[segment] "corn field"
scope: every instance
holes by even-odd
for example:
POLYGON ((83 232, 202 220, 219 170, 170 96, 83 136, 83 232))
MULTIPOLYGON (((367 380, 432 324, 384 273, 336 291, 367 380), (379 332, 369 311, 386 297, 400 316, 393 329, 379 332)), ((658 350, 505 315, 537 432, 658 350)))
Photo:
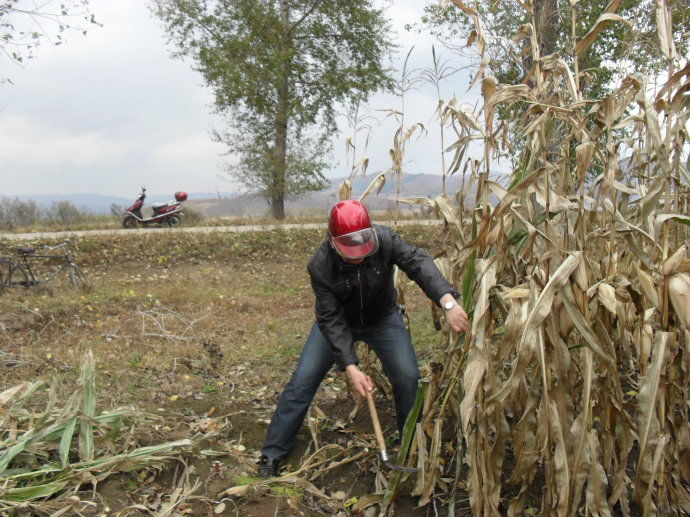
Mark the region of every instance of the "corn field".
MULTIPOLYGON (((670 12, 666 3, 657 2, 658 41, 670 65, 664 85, 655 92, 641 75, 628 76, 604 99, 586 99, 579 90, 578 58, 608 22, 616 20, 614 0, 583 39, 577 42, 568 61, 557 55, 540 56, 534 23, 522 28, 517 38, 528 38, 534 65, 533 84, 500 84, 487 72, 482 22, 476 10, 455 0, 451 2, 473 19, 480 65, 473 81, 481 87, 483 106, 477 111, 453 101, 441 104, 442 123, 459 128, 457 141, 445 150, 455 152, 449 171, 466 170, 466 180, 454 203, 446 196, 402 200, 432 207, 444 222, 444 250, 436 263, 461 293, 472 324, 464 334, 443 333, 443 350, 420 389, 423 401, 421 422, 409 419, 401 449, 409 448, 409 463, 422 468, 413 491, 422 507, 436 497, 449 501, 449 515, 455 515, 460 492, 466 492, 473 515, 676 515, 690 512, 690 428, 688 420, 690 375, 690 262, 688 258, 689 145, 690 63, 682 67, 670 35, 670 12), (509 134, 519 134, 524 143, 507 187, 489 176, 493 157, 514 148, 509 134), (499 106, 522 103, 523 115, 509 131, 495 114, 499 106), (464 158, 470 141, 483 143, 483 160, 464 158), (477 192, 473 208, 464 201, 469 192, 477 192)), ((402 174, 404 142, 414 130, 401 127, 394 140, 392 173, 402 174)), ((399 489, 401 476, 395 473, 381 502, 384 515, 399 489)), ((383 183, 378 176, 364 197, 383 183)), ((349 196, 348 184, 342 185, 340 196, 349 196)), ((571 2, 574 18, 577 2, 571 2)))

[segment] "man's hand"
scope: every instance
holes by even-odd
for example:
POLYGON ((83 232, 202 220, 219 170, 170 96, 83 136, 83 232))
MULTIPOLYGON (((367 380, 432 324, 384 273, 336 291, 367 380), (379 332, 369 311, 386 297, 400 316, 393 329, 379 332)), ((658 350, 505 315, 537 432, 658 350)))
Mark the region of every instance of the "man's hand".
POLYGON ((463 332, 466 330, 468 321, 467 316, 464 310, 460 305, 456 305, 456 306, 449 310, 445 312, 446 320, 452 330, 457 333, 463 332))
MULTIPOLYGON (((465 331, 467 327, 467 322, 468 320, 467 315, 462 307, 457 303, 449 310, 444 310, 446 320, 452 331, 459 333, 465 331)), ((451 293, 447 293, 440 299, 439 304, 442 308, 448 302, 456 302, 451 293)))
POLYGON ((365 397, 367 391, 373 391, 374 387, 370 377, 359 370, 356 365, 352 364, 347 366, 346 369, 347 374, 355 389, 360 396, 365 397))

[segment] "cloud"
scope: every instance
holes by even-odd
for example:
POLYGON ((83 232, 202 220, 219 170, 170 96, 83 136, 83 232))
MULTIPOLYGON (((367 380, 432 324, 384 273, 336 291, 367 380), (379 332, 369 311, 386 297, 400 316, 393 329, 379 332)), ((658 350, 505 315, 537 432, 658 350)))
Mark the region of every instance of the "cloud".
POLYGON ((39 124, 35 124, 24 118, 17 116, 5 116, 0 118, 0 132, 4 135, 0 143, 0 154, 5 162, 19 164, 30 167, 60 164, 82 167, 96 164, 105 160, 113 160, 123 156, 127 151, 125 146, 99 132, 66 133, 54 128, 39 124))
MULTIPOLYGON (((417 130, 411 138, 407 141, 403 165, 405 172, 440 174, 440 129, 436 112, 438 102, 434 88, 428 85, 412 90, 405 95, 404 126, 406 130, 414 124, 420 124, 424 126, 425 131, 417 130)), ((397 117, 387 115, 387 109, 401 110, 401 99, 392 95, 383 93, 374 96, 365 111, 366 115, 375 116, 376 122, 370 122, 371 130, 366 155, 369 159, 369 172, 375 172, 385 170, 391 166, 389 151, 393 145, 393 139, 400 123, 397 117)), ((461 72, 445 84, 441 93, 443 100, 448 101, 457 95, 459 101, 473 106, 478 96, 475 92, 465 93, 469 82, 467 74, 461 72)), ((335 167, 329 172, 328 177, 338 177, 347 173, 347 159, 344 143, 346 137, 352 137, 352 129, 348 125, 344 116, 338 120, 341 132, 334 144, 334 154, 339 167, 335 167)), ((481 150, 476 144, 472 144, 467 155, 482 158, 481 150)), ((445 145, 453 142, 454 134, 451 128, 445 128, 445 145)), ((357 154, 357 160, 362 156, 365 133, 359 133, 358 140, 361 146, 357 154)), ((450 164, 454 152, 446 153, 446 165, 450 164)))
MULTIPOLYGON (((225 146, 211 141, 210 128, 223 129, 223 119, 212 112, 213 95, 187 61, 172 59, 160 22, 153 17, 142 0, 92 0, 90 4, 97 18, 105 26, 92 28, 85 38, 79 33, 68 33, 66 44, 58 47, 42 45, 35 61, 10 73, 15 87, 0 89, 0 175, 1 195, 84 192, 98 192, 130 197, 144 181, 151 193, 170 191, 176 185, 191 191, 233 190, 222 171, 227 158, 222 155, 225 146)), ((420 121, 429 127, 429 136, 411 140, 407 148, 406 169, 410 172, 436 172, 439 167, 437 129, 433 114, 436 104, 435 91, 426 88, 409 94, 406 100, 406 125, 420 121)), ((407 32, 404 25, 417 21, 426 2, 415 0, 377 0, 385 10, 399 36, 396 41, 400 46, 391 64, 398 69, 411 45, 416 45, 409 64, 410 68, 429 67, 432 41, 425 31, 407 32)), ((383 123, 374 129, 369 147, 370 172, 391 166, 388 154, 396 128, 395 119, 373 110, 377 108, 400 107, 399 99, 389 94, 379 94, 372 97, 371 110, 383 123)), ((340 134, 333 137, 334 161, 327 175, 341 177, 347 170, 343 141, 351 132, 343 119, 340 134)), ((475 102, 465 92, 469 83, 469 74, 462 72, 443 85, 441 94, 446 100, 455 95, 472 106, 475 102)), ((445 53, 437 44, 437 52, 445 53)))
POLYGON ((160 143, 152 148, 148 158, 153 164, 160 165, 173 165, 178 166, 182 164, 188 164, 192 165, 201 162, 215 161, 217 156, 224 150, 223 144, 213 142, 208 134, 203 132, 190 135, 183 135, 160 143))

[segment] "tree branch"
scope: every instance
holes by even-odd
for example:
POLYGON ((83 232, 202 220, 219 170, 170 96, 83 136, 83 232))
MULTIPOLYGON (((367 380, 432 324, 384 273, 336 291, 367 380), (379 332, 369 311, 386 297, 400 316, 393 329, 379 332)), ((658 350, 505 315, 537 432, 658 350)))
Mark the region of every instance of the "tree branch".
POLYGON ((196 22, 201 29, 205 31, 214 39, 218 42, 224 42, 223 38, 204 23, 202 21, 199 17, 195 16, 183 7, 181 2, 174 2, 175 5, 180 13, 184 16, 196 22))
POLYGON ((314 0, 311 6, 304 13, 299 20, 296 21, 289 29, 287 33, 290 35, 293 31, 295 29, 304 22, 305 19, 311 15, 317 6, 322 0, 314 0))
POLYGON ((344 33, 330 33, 319 36, 309 35, 301 37, 302 36, 294 36, 293 39, 298 40, 312 40, 339 39, 343 39, 348 36, 344 33))

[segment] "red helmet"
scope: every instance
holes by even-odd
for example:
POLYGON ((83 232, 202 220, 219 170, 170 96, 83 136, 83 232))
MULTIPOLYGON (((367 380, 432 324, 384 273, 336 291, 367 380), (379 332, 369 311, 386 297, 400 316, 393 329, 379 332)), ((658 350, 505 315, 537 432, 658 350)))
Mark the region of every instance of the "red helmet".
POLYGON ((378 240, 376 232, 372 227, 369 215, 363 204, 354 200, 345 200, 337 203, 331 209, 329 217, 329 231, 331 235, 331 242, 340 255, 352 259, 360 259, 375 253, 378 249, 378 240))

